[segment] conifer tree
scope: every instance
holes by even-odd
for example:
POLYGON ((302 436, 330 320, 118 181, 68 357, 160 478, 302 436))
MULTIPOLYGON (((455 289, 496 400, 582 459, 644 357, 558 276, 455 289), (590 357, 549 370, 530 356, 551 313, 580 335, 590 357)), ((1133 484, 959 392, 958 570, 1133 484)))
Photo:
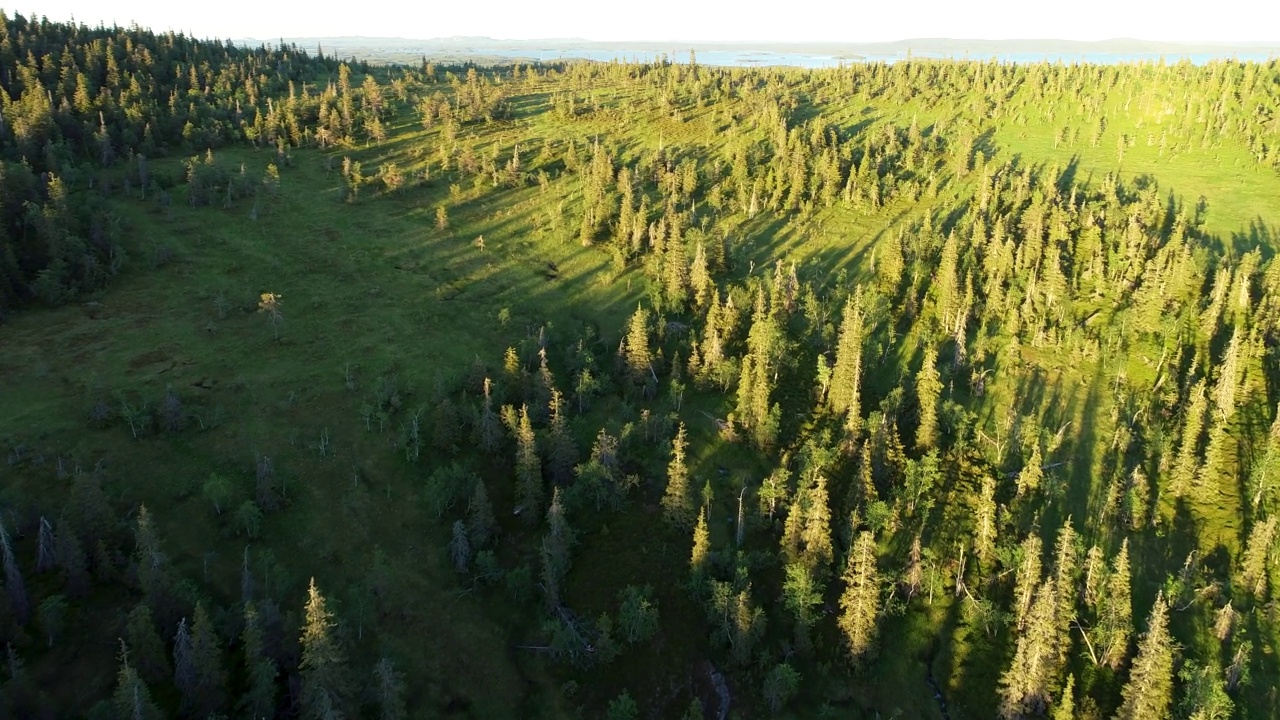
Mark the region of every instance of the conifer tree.
POLYGON ((878 246, 879 253, 875 263, 879 284, 882 290, 891 298, 897 298, 905 267, 902 242, 902 231, 896 234, 889 234, 885 242, 878 246))
POLYGON ((937 368, 937 351, 931 342, 925 349, 923 365, 916 377, 916 391, 919 407, 919 424, 917 428, 916 447, 923 450, 937 448, 939 440, 938 409, 942 385, 937 368))
POLYGON ((1207 408, 1206 382, 1202 378, 1192 389, 1189 395, 1189 405, 1186 411, 1179 447, 1173 469, 1170 477, 1169 490, 1175 497, 1183 497, 1192 490, 1199 466, 1198 446, 1202 435, 1204 421, 1207 408))
POLYGON ((345 676, 345 657, 334 631, 336 624, 313 578, 310 582, 301 639, 301 661, 299 667, 301 682, 299 702, 303 720, 328 720, 329 714, 335 711, 341 713, 346 705, 348 694, 345 676))
POLYGON ((1061 668, 1065 664, 1070 646, 1070 626, 1077 619, 1076 608, 1078 565, 1078 539, 1072 524, 1071 518, 1067 518, 1058 531, 1055 546, 1054 581, 1057 600, 1055 611, 1055 622, 1058 635, 1058 650, 1057 667, 1061 668))
POLYGON ((870 532, 864 531, 856 539, 850 551, 843 577, 845 588, 840 599, 841 612, 837 622, 845 638, 847 649, 856 664, 864 662, 871 656, 875 642, 880 604, 880 592, 878 572, 876 563, 874 538, 870 532))
POLYGON ((687 529, 693 522, 693 512, 687 468, 685 462, 687 444, 685 424, 680 423, 675 437, 672 442, 671 458, 667 470, 667 486, 662 502, 664 518, 677 527, 687 529))
POLYGON ((1278 530, 1277 516, 1273 516, 1263 521, 1255 521, 1245 545, 1239 568, 1239 586, 1260 601, 1265 599, 1270 570, 1275 564, 1273 558, 1277 556, 1276 541, 1278 530))
POLYGON ((1041 557, 1042 543, 1038 535, 1032 532, 1021 542, 1020 555, 1016 568, 1013 607, 1015 626, 1019 632, 1025 631, 1037 589, 1041 586, 1042 572, 1041 557))
POLYGON ((994 560, 998 533, 996 519, 995 480, 988 474, 983 474, 974 521, 974 552, 982 566, 989 567, 994 560))
POLYGON ((573 534, 568 524, 560 498, 560 488, 553 490, 553 499, 547 513, 548 529, 542 540, 541 551, 543 586, 548 605, 553 610, 561 604, 561 590, 563 581, 571 566, 570 548, 573 542, 573 534))
POLYGON ((1243 326, 1237 325, 1234 330, 1230 341, 1217 368, 1218 378, 1213 391, 1213 399, 1219 420, 1225 423, 1234 415, 1242 365, 1242 356, 1243 326))
POLYGON ((482 548, 487 545, 496 532, 497 526, 492 507, 482 478, 477 478, 474 491, 469 501, 467 511, 467 533, 472 545, 476 548, 482 548))
POLYGON ((37 552, 36 573, 41 574, 52 571, 56 566, 56 543, 52 525, 43 515, 39 521, 37 545, 37 552))
POLYGON ((536 445, 536 439, 529 416, 527 405, 521 405, 518 423, 513 429, 516 443, 516 476, 517 482, 516 495, 520 510, 529 523, 535 522, 540 513, 543 491, 541 464, 536 445))
POLYGON ((487 453, 492 454, 497 452, 501 449, 502 435, 501 420, 493 408, 492 389, 492 382, 487 376, 484 380, 484 398, 480 413, 475 425, 475 439, 480 447, 487 453))
POLYGON ((824 582, 815 576, 804 563, 789 563, 784 569, 784 579, 782 587, 783 604, 792 614, 796 622, 797 638, 804 638, 800 642, 807 642, 807 629, 815 623, 817 618, 816 608, 821 604, 824 591, 824 582))
POLYGON ((139 584, 149 605, 164 619, 168 607, 171 578, 166 557, 161 550, 159 539, 146 506, 142 505, 139 510, 135 527, 135 545, 134 558, 137 568, 137 575, 139 584))
POLYGON ((803 550, 802 558, 807 568, 818 580, 826 580, 834 555, 830 526, 831 517, 826 478, 818 474, 805 494, 806 498, 802 536, 803 550))
POLYGON ((125 636, 133 664, 140 676, 152 685, 162 685, 171 679, 170 668, 163 642, 156 630, 150 609, 145 603, 138 603, 129 614, 126 624, 125 636))
POLYGON ((190 714, 195 710, 194 701, 198 680, 196 672, 193 646, 191 633, 185 616, 179 623, 174 641, 174 685, 179 692, 182 699, 181 706, 183 714, 190 714))
POLYGON ((663 261, 663 275, 665 308, 679 313, 683 312, 688 301, 690 278, 690 269, 686 260, 685 244, 683 239, 674 231, 666 246, 666 252, 663 261))
POLYGON ((700 310, 706 306, 709 298, 713 283, 709 272, 707 256, 704 245, 700 242, 697 246, 689 272, 689 283, 692 293, 692 297, 695 307, 700 310))
POLYGON ((404 675, 395 669, 394 663, 388 657, 382 657, 376 665, 374 671, 375 690, 380 712, 379 716, 380 720, 404 720, 407 716, 404 698, 404 675))
POLYGON ((1031 453, 1025 462, 1024 466, 1018 473, 1016 482, 1018 496, 1021 497, 1038 489, 1043 479, 1043 460, 1038 440, 1033 440, 1031 453))
POLYGON ((908 552, 908 560, 902 576, 902 585, 907 595, 908 602, 920 591, 923 581, 923 558, 921 540, 921 534, 917 533, 913 539, 912 544, 908 552))
POLYGON ((1132 607, 1128 543, 1126 539, 1113 562, 1098 602, 1097 621, 1094 645, 1099 649, 1099 662, 1117 670, 1128 656, 1128 647, 1132 632, 1132 607))
POLYGON ((648 315, 644 308, 638 305, 629 322, 627 335, 623 344, 623 357, 626 370, 632 382, 637 384, 644 383, 651 373, 651 353, 649 343, 648 315))
POLYGON ((1106 568, 1105 557, 1100 547, 1092 545, 1087 553, 1083 569, 1083 595, 1086 605, 1092 610, 1096 610, 1098 603, 1105 588, 1106 568))
POLYGON ((53 648, 55 642, 62 634, 66 624, 67 602, 63 594, 48 595, 37 607, 36 612, 37 625, 39 628, 48 648, 53 648))
POLYGON ((563 397, 559 390, 552 388, 549 406, 550 416, 548 443, 548 469, 555 482, 562 485, 572 481, 574 467, 577 463, 578 451, 568 427, 563 397))
POLYGON ((1170 718, 1172 708, 1174 650, 1168 630, 1168 606, 1161 592, 1157 597, 1148 621, 1148 630, 1140 640, 1138 651, 1129 674, 1129 679, 1122 692, 1123 701, 1115 716, 1114 720, 1150 720, 1170 718))
POLYGON ((452 527, 452 534, 449 546, 450 557, 456 571, 463 574, 467 573, 471 558, 472 550, 465 525, 462 520, 456 520, 452 527))
POLYGON ((3 556, 3 566, 5 578, 5 586, 9 599, 10 609, 19 624, 26 624, 30 619, 31 607, 24 581, 13 552, 10 537, 4 523, 0 520, 0 550, 3 556))
POLYGON ((1042 713, 1050 703, 1050 691, 1056 680, 1057 650, 1058 635, 1055 620, 1057 602, 1054 580, 1050 578, 1038 586, 1029 612, 1019 630, 1014 657, 1009 668, 1000 678, 1000 716, 1009 719, 1031 717, 1042 713))
POLYGON ((845 426, 850 440, 856 439, 861 424, 860 379, 862 364, 862 345, 864 338, 864 320, 859 294, 855 294, 845 306, 836 353, 835 364, 831 372, 830 388, 828 394, 829 405, 834 412, 846 416, 845 426))
POLYGON ((192 659, 196 680, 194 690, 193 705, 196 717, 204 718, 216 713, 222 708, 226 700, 226 672, 221 655, 220 641, 213 623, 202 603, 196 603, 191 638, 192 659))
POLYGON ((771 447, 777 435, 781 412, 779 406, 771 401, 776 377, 776 364, 785 351, 785 339, 777 319, 767 306, 764 293, 760 291, 757 295, 747 342, 748 353, 742 358, 737 403, 737 418, 750 431, 758 447, 765 448, 771 447))
POLYGON ((76 533, 69 520, 63 518, 58 524, 55 539, 55 548, 57 563, 63 572, 65 593, 70 598, 78 598, 88 591, 89 583, 89 576, 86 557, 76 533))
POLYGON ((698 517, 693 534, 693 545, 691 555, 690 564, 692 579, 695 586, 700 585, 707 573, 710 557, 710 535, 706 517, 708 511, 705 507, 698 513, 698 517))
POLYGON ((120 662, 113 702, 118 717, 130 720, 160 720, 164 716, 152 700, 149 688, 129 662, 129 651, 125 643, 121 640, 120 662))
POLYGON ((1061 692, 1058 702, 1054 705, 1051 717, 1052 720, 1076 720, 1076 716, 1074 708, 1074 691, 1075 679, 1073 674, 1069 674, 1061 692))
POLYGON ((261 619, 253 603, 246 602, 243 616, 244 624, 241 636, 241 643, 243 652, 245 689, 239 701, 239 710, 246 716, 255 720, 274 716, 276 703, 276 688, 275 684, 278 673, 277 665, 266 653, 261 619))

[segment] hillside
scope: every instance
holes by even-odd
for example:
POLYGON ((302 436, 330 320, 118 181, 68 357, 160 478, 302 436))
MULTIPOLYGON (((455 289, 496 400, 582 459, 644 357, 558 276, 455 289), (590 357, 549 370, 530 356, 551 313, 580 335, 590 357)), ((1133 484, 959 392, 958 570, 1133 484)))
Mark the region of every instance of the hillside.
POLYGON ((13 15, 1 36, 0 443, 4 711, 15 717, 1080 717, 1278 717, 1280 441, 1275 345, 1280 333, 1280 266, 1274 261, 1280 191, 1280 64, 1073 66, 920 60, 826 70, 717 68, 691 64, 351 65, 295 47, 247 49, 130 29, 37 24, 13 15))

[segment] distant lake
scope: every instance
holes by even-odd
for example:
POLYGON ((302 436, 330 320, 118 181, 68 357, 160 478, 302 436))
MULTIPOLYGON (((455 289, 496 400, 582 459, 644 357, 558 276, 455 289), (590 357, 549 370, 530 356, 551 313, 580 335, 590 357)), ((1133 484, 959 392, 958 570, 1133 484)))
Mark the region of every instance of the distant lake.
MULTIPOLYGON (((931 59, 988 60, 992 58, 1005 63, 1035 63, 1044 61, 1067 64, 1075 63, 1114 64, 1145 62, 1174 64, 1185 58, 1197 66, 1219 59, 1234 59, 1242 61, 1267 62, 1275 56, 1265 53, 1219 53, 1093 52, 1069 53, 1004 52, 986 56, 972 55, 949 55, 922 52, 910 54, 913 59, 931 59)), ((892 63, 908 59, 907 53, 859 54, 818 54, 728 50, 708 50, 696 52, 697 63, 706 65, 738 67, 763 66, 789 66, 807 68, 831 68, 861 62, 879 62, 892 63)), ((603 62, 617 61, 650 63, 658 61, 664 54, 670 62, 687 63, 689 58, 688 49, 664 53, 655 51, 582 49, 578 50, 540 50, 525 48, 513 48, 507 51, 485 48, 484 53, 498 52, 516 57, 548 62, 582 59, 603 62)))

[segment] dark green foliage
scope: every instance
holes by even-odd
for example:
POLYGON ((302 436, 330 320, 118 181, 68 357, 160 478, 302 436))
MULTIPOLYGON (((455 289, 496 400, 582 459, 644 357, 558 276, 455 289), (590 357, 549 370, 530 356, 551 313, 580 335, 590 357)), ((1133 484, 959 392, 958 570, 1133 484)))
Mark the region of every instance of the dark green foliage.
POLYGON ((762 693, 771 711, 777 714, 789 703, 796 693, 800 679, 799 673, 790 664, 783 663, 773 667, 766 675, 762 689, 762 693))
POLYGON ((250 717, 267 717, 274 713, 276 692, 275 684, 278 671, 275 661, 267 655, 261 617, 252 603, 246 603, 243 616, 243 628, 241 639, 244 667, 245 689, 238 702, 238 708, 250 717))
POLYGON ((619 628, 629 644, 638 644, 650 640, 657 632, 659 625, 658 607, 651 597, 652 589, 649 587, 627 586, 619 596, 620 605, 618 613, 619 628))
POLYGON ((407 717, 404 697, 405 691, 404 678, 403 674, 396 670, 392 661, 384 656, 376 665, 373 672, 374 677, 375 689, 381 720, 402 720, 407 717))
POLYGON ((628 692, 624 691, 621 695, 610 701, 606 711, 605 718, 608 720, 638 720, 640 713, 637 705, 628 692))
POLYGON ((130 660, 142 678, 151 685, 160 686, 173 678, 164 644, 157 632, 150 608, 143 604, 138 604, 129 614, 125 630, 125 636, 130 652, 130 660))

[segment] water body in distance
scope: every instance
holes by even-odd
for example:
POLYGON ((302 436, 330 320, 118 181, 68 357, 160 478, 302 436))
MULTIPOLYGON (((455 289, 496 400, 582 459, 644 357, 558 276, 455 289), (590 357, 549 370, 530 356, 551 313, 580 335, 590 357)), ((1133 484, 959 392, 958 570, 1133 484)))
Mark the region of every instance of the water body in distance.
MULTIPOLYGON (((1090 42, 1051 40, 1010 40, 914 39, 883 43, 722 43, 687 41, 638 42, 605 42, 577 39, 506 40, 483 37, 460 37, 425 39, 354 37, 329 37, 325 38, 284 38, 286 43, 340 57, 354 57, 380 63, 416 63, 424 58, 447 62, 475 62, 481 64, 586 60, 600 62, 690 62, 691 51, 699 64, 738 67, 763 66, 789 66, 807 68, 828 68, 859 62, 899 62, 910 58, 992 60, 1010 63, 1048 62, 1112 64, 1161 61, 1171 64, 1185 60, 1198 65, 1221 59, 1264 62, 1280 57, 1280 43, 1171 43, 1124 39, 1090 42)), ((263 42, 250 39, 236 43, 258 45, 263 42)))

